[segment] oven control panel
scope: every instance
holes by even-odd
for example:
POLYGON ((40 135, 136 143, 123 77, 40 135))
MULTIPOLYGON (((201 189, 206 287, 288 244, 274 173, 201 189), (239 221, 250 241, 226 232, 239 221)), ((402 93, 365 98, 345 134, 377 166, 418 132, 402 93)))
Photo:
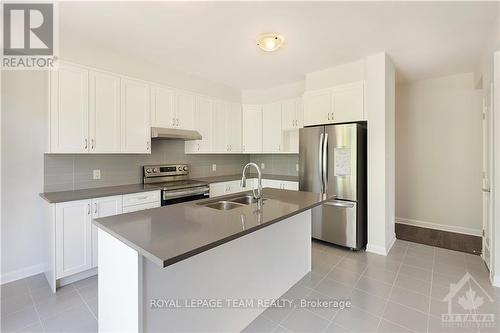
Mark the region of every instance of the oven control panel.
POLYGON ((148 165, 143 167, 143 173, 145 178, 160 177, 167 176, 171 176, 186 175, 189 173, 189 169, 188 165, 184 164, 176 164, 174 165, 148 165))

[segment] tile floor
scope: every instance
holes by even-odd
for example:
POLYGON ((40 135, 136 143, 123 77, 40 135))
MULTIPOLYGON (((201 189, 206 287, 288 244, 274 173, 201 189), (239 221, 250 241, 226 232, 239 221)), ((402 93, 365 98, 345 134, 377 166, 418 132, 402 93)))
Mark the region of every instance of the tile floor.
MULTIPOLYGON (((313 242, 312 255, 312 271, 282 297, 288 299, 324 300, 342 298, 351 300, 353 306, 344 309, 320 308, 269 308, 244 330, 248 332, 478 332, 500 332, 500 289, 492 287, 488 281, 487 271, 479 257, 457 252, 398 240, 389 255, 385 257, 363 252, 352 252, 318 242, 313 242), (495 314, 498 324, 494 327, 485 327, 474 324, 467 327, 443 327, 440 314, 447 313, 447 303, 442 301, 448 292, 450 283, 457 283, 466 272, 470 273, 492 299, 493 303, 483 295, 484 304, 478 307, 478 312, 495 314)), ((1 332, 97 332, 97 280, 95 276, 58 289, 57 296, 51 293, 42 274, 1 286, 1 332)), ((475 285, 474 290, 480 292, 475 285)))

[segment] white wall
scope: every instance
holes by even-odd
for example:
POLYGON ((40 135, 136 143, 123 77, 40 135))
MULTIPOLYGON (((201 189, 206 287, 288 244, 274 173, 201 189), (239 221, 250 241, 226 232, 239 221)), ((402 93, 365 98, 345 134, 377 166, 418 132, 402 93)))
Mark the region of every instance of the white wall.
POLYGON ((38 273, 43 271, 43 249, 45 245, 41 236, 43 228, 43 217, 42 200, 38 195, 43 189, 43 153, 46 147, 48 118, 47 113, 48 94, 47 85, 48 76, 46 72, 40 71, 2 71, 2 86, 1 94, 2 98, 1 147, 1 189, 2 193, 1 236, 1 280, 4 282, 38 273))
POLYGON ((301 98, 305 90, 305 81, 299 81, 267 89, 255 90, 242 90, 242 103, 247 104, 261 104, 273 102, 280 100, 290 99, 295 98, 301 98))
POLYGON ((447 230, 470 233, 480 235, 482 227, 482 102, 480 92, 474 89, 474 73, 466 73, 398 85, 396 97, 396 148, 397 152, 396 173, 396 218, 419 224, 447 230))
POLYGON ((308 73, 307 72, 305 86, 306 84, 306 90, 314 90, 331 87, 337 85, 363 80, 365 79, 365 60, 361 59, 356 61, 333 67, 324 70, 308 73))

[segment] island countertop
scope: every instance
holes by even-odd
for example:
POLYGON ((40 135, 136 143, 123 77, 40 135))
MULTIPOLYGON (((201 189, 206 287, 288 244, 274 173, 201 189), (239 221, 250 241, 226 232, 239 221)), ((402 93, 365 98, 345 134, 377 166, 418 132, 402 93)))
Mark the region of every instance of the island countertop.
POLYGON ((317 206, 330 199, 325 195, 316 193, 265 188, 262 193, 265 199, 262 209, 259 211, 256 204, 247 205, 224 211, 206 207, 202 204, 241 196, 252 193, 250 191, 213 198, 194 201, 96 219, 92 222, 99 227, 135 250, 140 254, 162 267, 166 267, 195 255, 263 228, 317 206))

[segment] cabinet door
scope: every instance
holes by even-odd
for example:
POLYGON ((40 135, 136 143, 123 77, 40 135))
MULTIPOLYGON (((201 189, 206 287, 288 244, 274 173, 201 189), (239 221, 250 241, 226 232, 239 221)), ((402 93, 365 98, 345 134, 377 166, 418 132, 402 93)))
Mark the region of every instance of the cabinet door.
POLYGON ((60 203, 56 204, 56 266, 56 277, 57 279, 90 269, 92 266, 91 221, 91 200, 82 200, 60 203))
POLYGON ((292 130, 296 128, 296 101, 294 100, 287 100, 282 102, 282 127, 283 131, 292 130))
POLYGON ((150 153, 151 149, 150 122, 150 94, 148 85, 140 81, 126 79, 122 79, 121 84, 121 117, 122 127, 121 125, 122 139, 121 141, 122 147, 121 151, 129 153, 150 153))
POLYGON ((50 72, 50 90, 51 94, 50 111, 50 151, 56 153, 78 153, 87 152, 89 148, 89 130, 88 126, 89 122, 88 103, 88 70, 80 67, 69 65, 61 64, 58 70, 50 72))
POLYGON ((213 108, 213 104, 212 100, 204 97, 198 96, 196 98, 194 128, 196 130, 201 134, 203 140, 185 141, 185 151, 188 153, 211 152, 212 148, 212 124, 213 108))
POLYGON ((262 105, 244 105, 242 113, 242 151, 246 153, 255 153, 262 152, 262 105))
POLYGON ((295 100, 296 121, 296 128, 300 128, 299 129, 304 127, 304 103, 302 99, 300 98, 299 98, 295 100))
POLYGON ((228 138, 229 148, 230 152, 242 152, 242 114, 241 105, 237 103, 229 103, 229 110, 227 114, 227 120, 228 138))
MULTIPOLYGON (((91 203, 92 215, 92 219, 94 219, 109 216, 117 215, 122 213, 122 195, 118 196, 107 197, 92 199, 91 203)), ((92 231, 91 235, 92 239, 92 267, 98 267, 98 229, 93 223, 91 227, 92 231)))
POLYGON ((153 127, 171 128, 175 127, 174 91, 166 87, 154 86, 151 89, 151 123, 153 127))
POLYGON ((283 128, 282 133, 282 147, 281 151, 285 152, 298 153, 299 136, 298 125, 299 127, 299 122, 297 118, 297 99, 287 100, 282 103, 282 124, 283 128))
POLYGON ((277 103, 267 104, 263 105, 262 118, 263 129, 262 150, 264 152, 282 152, 282 132, 281 103, 277 103))
POLYGON ((177 119, 176 124, 178 128, 184 129, 188 129, 192 130, 196 127, 194 125, 195 103, 195 95, 185 92, 180 92, 179 90, 176 94, 176 117, 177 119))
POLYGON ((333 118, 335 122, 347 122, 363 120, 364 102, 364 95, 363 82, 356 82, 356 83, 334 87, 332 96, 333 110, 333 118))
POLYGON ((267 179, 263 179, 262 182, 262 186, 265 187, 279 189, 281 188, 281 182, 276 180, 267 179))
POLYGON ((228 123, 227 118, 229 103, 222 101, 214 101, 213 122, 213 152, 229 152, 228 133, 228 123))
POLYGON ((91 71, 89 74, 89 127, 90 141, 89 148, 90 152, 101 153, 119 153, 121 148, 120 142, 121 138, 120 107, 120 77, 99 72, 91 71))
POLYGON ((332 105, 332 98, 331 89, 324 89, 316 91, 306 92, 304 96, 304 126, 312 125, 325 124, 331 122, 332 105))
POLYGON ((298 191, 299 189, 299 184, 298 182, 290 181, 282 181, 281 184, 283 189, 291 190, 295 190, 298 191))

